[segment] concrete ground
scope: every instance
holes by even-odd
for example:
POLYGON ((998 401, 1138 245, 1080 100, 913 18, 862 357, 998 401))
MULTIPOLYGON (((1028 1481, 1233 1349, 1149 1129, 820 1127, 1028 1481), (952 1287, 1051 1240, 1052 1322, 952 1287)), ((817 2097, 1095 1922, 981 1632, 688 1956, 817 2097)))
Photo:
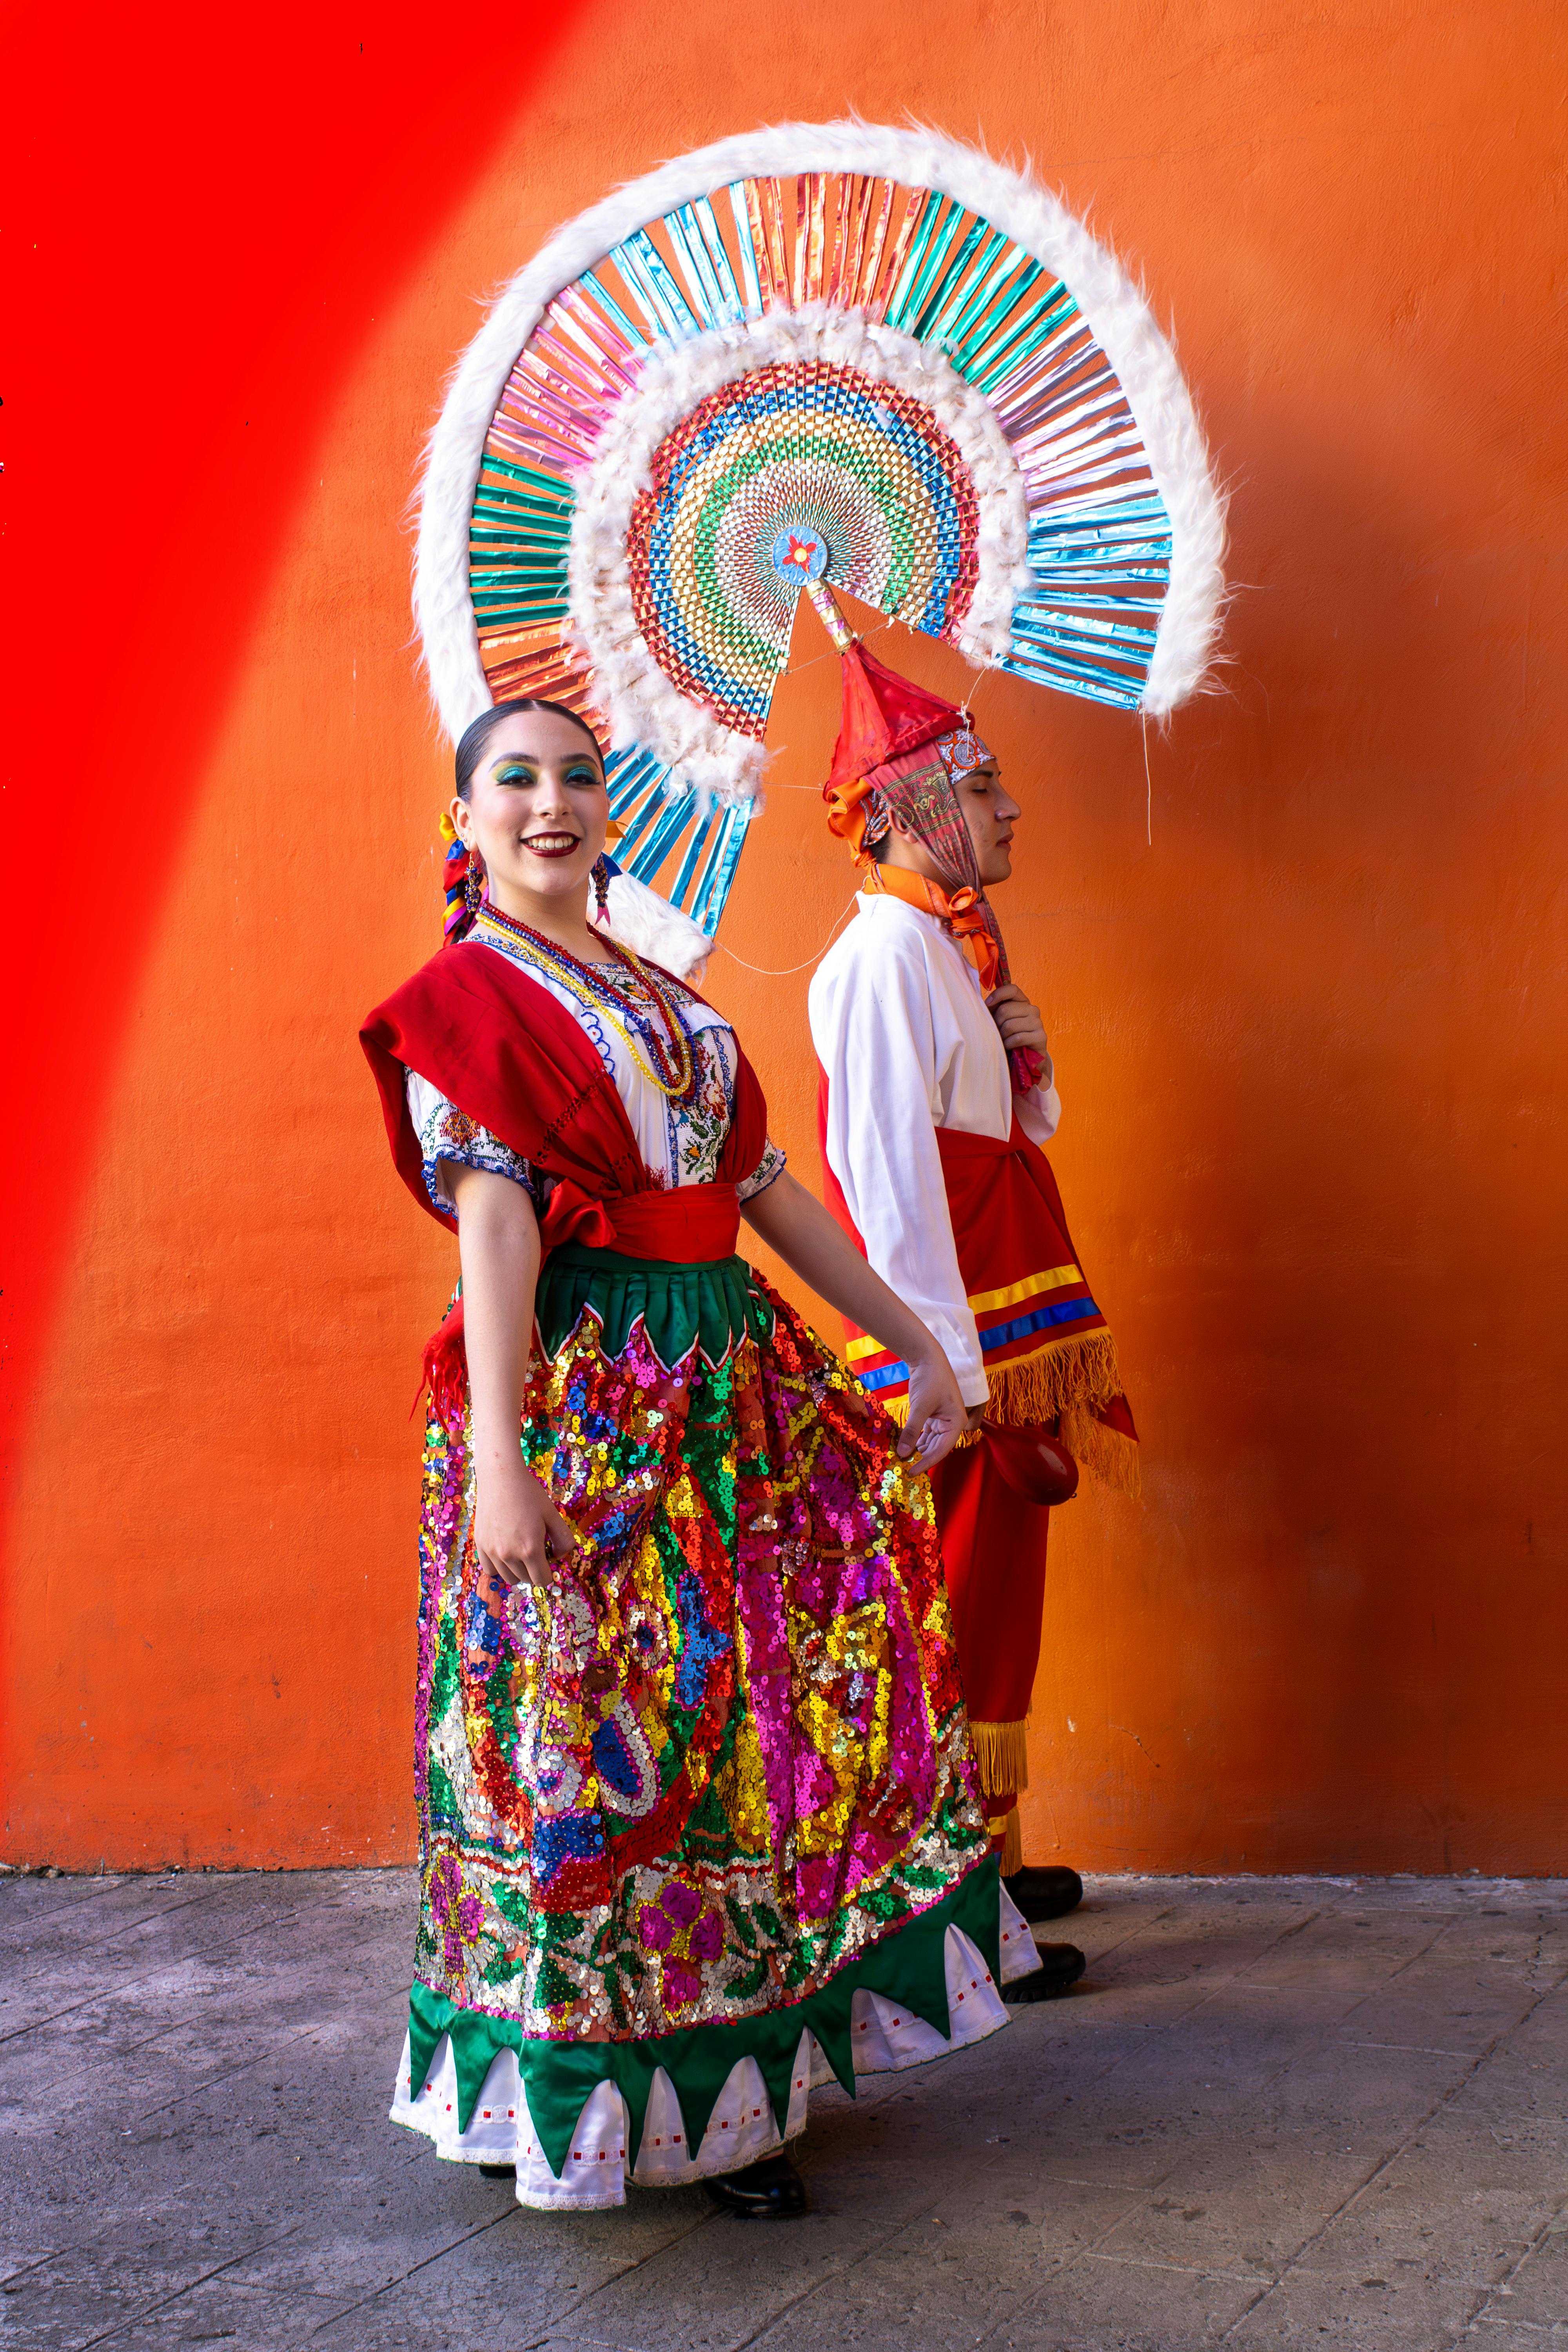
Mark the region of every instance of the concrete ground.
POLYGON ((1022 2352, 1178 2352, 1215 2344, 1250 2352, 1329 2344, 1376 2352, 1532 2352, 1568 2335, 1568 1882, 1099 1880, 1071 1929, 1091 1957, 1088 1981, 1068 1999, 1016 2012, 1012 2027, 968 2056, 867 2085, 858 2102, 823 2094, 801 2157, 815 2210, 793 2225, 749 2225, 714 2212, 700 2190, 637 2194, 621 2213, 542 2217, 384 2120, 403 2025, 414 1896, 409 1873, 349 1873, 0 1881, 0 2340, 25 2352, 318 2343, 328 2352, 536 2352, 982 2347, 1022 2352))

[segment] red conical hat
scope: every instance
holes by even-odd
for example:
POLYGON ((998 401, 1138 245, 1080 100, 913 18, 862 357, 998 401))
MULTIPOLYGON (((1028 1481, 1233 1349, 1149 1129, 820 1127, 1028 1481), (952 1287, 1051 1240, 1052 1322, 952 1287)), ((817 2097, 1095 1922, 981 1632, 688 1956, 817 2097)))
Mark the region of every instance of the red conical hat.
POLYGON ((964 726, 963 711, 943 698, 925 691, 880 663, 857 639, 842 654, 841 725, 825 792, 830 799, 897 755, 917 750, 964 726))
POLYGON ((853 635, 826 583, 806 580, 805 589, 841 655, 842 688, 840 730, 823 797, 829 803, 829 829, 848 843, 860 861, 866 817, 861 804, 888 761, 937 741, 965 724, 963 711, 943 698, 927 692, 876 660, 853 635))

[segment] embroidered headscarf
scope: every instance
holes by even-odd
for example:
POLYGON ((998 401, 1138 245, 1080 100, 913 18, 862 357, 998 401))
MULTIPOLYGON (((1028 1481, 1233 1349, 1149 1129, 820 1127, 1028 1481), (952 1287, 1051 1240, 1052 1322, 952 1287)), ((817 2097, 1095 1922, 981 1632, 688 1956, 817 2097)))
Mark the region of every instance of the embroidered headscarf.
POLYGON ((868 859, 867 891, 897 895, 938 915, 976 967, 985 993, 1010 978, 1004 942, 993 907, 986 897, 955 787, 966 775, 993 757, 984 742, 966 724, 919 750, 901 753, 873 771, 862 806, 867 810, 860 854, 868 859), (921 844, 937 872, 934 881, 899 866, 870 862, 868 854, 890 829, 894 819, 921 844))

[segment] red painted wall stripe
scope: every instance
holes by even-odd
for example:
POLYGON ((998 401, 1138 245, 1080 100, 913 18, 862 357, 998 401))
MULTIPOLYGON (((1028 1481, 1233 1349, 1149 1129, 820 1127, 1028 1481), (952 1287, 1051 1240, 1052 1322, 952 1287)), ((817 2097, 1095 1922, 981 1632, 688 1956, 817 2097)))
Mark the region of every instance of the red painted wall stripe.
POLYGON ((148 18, 106 6, 23 10, 7 34, 8 127, 0 257, 10 356, 0 383, 0 503, 12 666, 4 741, 9 1084, 30 1111, 0 1160, 0 1223, 13 1240, 4 1280, 7 1334, 5 1454, 12 1465, 129 1007, 209 742, 320 428, 378 310, 473 179, 578 7, 560 0, 453 18, 399 1, 353 12, 316 5, 148 18))

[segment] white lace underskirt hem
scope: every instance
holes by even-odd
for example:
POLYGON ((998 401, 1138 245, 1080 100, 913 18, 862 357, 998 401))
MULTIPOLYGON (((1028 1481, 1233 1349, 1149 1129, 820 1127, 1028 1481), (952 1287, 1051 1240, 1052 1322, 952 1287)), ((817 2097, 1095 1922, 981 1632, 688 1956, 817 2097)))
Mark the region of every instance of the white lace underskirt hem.
MULTIPOLYGON (((814 2035, 802 2029, 784 2131, 778 2129, 759 2064, 750 2056, 738 2062, 725 2082, 696 2154, 688 2145, 676 2086, 663 2068, 655 2070, 636 2165, 628 2162, 629 2111, 619 2089, 610 2081, 596 2084, 582 2110, 561 2175, 552 2172, 534 2130, 516 2052, 502 2049, 492 2062, 467 2131, 458 2129, 458 2087, 449 2036, 438 2040, 425 2085, 416 2098, 412 2093, 409 2042, 406 2034, 389 2119, 426 2136, 439 2157, 453 2162, 516 2166, 516 2200, 525 2207, 559 2211, 624 2205, 626 2185, 668 2189, 737 2169, 775 2151, 805 2131, 811 2092, 836 2079, 814 2035)), ((962 1928, 948 1926, 944 1947, 950 2032, 946 2035, 883 1995, 859 1988, 851 1998, 851 2045, 855 2074, 868 2075, 924 2064, 987 2038, 1008 2021, 1007 2009, 976 1946, 962 1928)), ((1040 1966, 1029 1927, 1002 1888, 1000 1967, 1003 1984, 1040 1966)))

